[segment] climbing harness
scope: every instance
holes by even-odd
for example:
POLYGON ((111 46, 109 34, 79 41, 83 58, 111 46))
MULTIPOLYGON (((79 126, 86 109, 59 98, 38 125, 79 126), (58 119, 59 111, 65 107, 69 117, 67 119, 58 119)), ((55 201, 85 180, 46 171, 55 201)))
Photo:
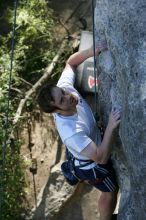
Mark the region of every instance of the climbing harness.
MULTIPOLYGON (((71 185, 75 185, 80 182, 83 182, 84 180, 88 180, 87 175, 85 179, 84 177, 83 179, 76 175, 76 173, 75 169, 80 169, 87 167, 87 166, 92 164, 95 163, 94 161, 89 159, 85 160, 76 158, 66 147, 66 161, 64 161, 61 165, 61 169, 64 176, 67 182, 71 185), (79 165, 75 165, 75 161, 78 161, 79 163, 79 165)), ((101 178, 97 180, 96 173, 94 177, 93 176, 89 178, 90 184, 92 181, 92 184, 96 182, 97 184, 97 181, 100 182, 102 181, 102 178, 101 178)), ((89 168, 87 172, 93 172, 93 168, 89 168)), ((99 171, 98 169, 98 173, 99 175, 99 171)), ((86 172, 85 170, 84 172, 86 172)))
POLYGON ((12 33, 11 46, 10 63, 9 81, 8 88, 7 105, 6 113, 5 117, 4 132, 4 139, 2 147, 2 158, 0 166, 1 166, 0 173, 1 180, 0 181, 0 213, 1 217, 0 219, 3 220, 2 209, 3 202, 4 196, 3 185, 2 183, 4 175, 4 171, 6 159, 6 148, 9 143, 8 139, 9 133, 8 129, 9 121, 10 102, 10 92, 12 80, 13 61, 14 57, 14 50, 15 36, 16 18, 17 4, 17 0, 14 0, 14 13, 13 18, 14 16, 13 23, 13 28, 12 33))

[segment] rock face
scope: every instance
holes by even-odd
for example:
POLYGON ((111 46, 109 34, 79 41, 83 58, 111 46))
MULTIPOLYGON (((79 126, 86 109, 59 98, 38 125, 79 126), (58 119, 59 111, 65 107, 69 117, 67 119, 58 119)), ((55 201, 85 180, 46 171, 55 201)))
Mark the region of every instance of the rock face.
POLYGON ((118 220, 142 220, 146 219, 146 209, 144 208, 146 203, 146 151, 146 71, 146 1, 144 0, 97 0, 96 2, 95 17, 96 41, 103 39, 107 40, 109 51, 102 53, 99 57, 97 62, 100 75, 100 83, 99 98, 100 112, 103 117, 103 124, 105 125, 107 121, 107 117, 109 112, 112 107, 122 107, 122 118, 119 130, 115 139, 113 156, 119 180, 121 193, 121 197, 118 220))
POLYGON ((72 187, 68 184, 66 182, 63 175, 62 174, 60 168, 61 164, 59 164, 55 166, 54 167, 51 171, 50 176, 46 185, 43 190, 43 192, 40 197, 40 205, 38 202, 38 207, 35 211, 33 218, 34 220, 47 219, 52 220, 50 219, 55 219, 56 215, 57 215, 61 208, 68 200, 73 193, 74 195, 74 192, 76 188, 74 187, 72 187))

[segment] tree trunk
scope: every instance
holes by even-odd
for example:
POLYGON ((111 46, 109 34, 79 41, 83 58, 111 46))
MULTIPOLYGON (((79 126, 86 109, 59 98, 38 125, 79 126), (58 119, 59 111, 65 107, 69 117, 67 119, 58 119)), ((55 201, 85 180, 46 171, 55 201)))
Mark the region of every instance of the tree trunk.
POLYGON ((121 194, 118 220, 146 220, 146 214, 146 150, 146 19, 146 0, 96 0, 95 18, 96 38, 96 43, 102 39, 106 39, 109 50, 103 53, 99 56, 97 64, 100 72, 99 102, 103 123, 106 127, 107 117, 111 108, 114 107, 122 107, 122 114, 121 123, 114 142, 114 148, 113 157, 114 163, 118 176, 121 194))

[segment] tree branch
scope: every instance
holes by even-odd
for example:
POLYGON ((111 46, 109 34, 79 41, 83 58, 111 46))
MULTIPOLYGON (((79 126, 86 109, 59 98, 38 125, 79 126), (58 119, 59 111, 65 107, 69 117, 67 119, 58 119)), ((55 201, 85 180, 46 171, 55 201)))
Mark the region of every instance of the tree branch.
POLYGON ((29 82, 20 77, 18 77, 20 81, 21 81, 30 86, 30 87, 34 86, 29 82))
POLYGON ((17 88, 12 87, 9 89, 18 93, 22 96, 23 95, 22 91, 17 88))

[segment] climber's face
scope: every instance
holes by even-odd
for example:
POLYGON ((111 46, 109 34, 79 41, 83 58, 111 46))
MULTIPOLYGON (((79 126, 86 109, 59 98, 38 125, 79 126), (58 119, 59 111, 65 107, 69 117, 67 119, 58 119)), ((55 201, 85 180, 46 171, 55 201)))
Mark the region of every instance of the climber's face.
POLYGON ((56 107, 56 108, 55 112, 60 114, 63 115, 71 115, 75 113, 76 111, 76 106, 78 103, 78 98, 70 92, 63 88, 55 87, 53 87, 52 90, 52 96, 54 101, 51 102, 52 105, 56 107))

